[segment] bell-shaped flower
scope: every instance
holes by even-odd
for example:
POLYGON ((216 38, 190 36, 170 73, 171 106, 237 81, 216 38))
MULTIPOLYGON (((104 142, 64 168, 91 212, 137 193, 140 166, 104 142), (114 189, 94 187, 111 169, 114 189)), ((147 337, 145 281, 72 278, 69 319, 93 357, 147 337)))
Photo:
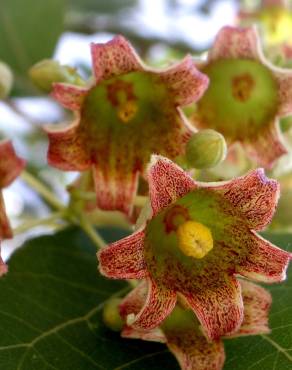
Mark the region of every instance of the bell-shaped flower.
MULTIPOLYGON (((182 370, 220 370, 223 368, 225 357, 224 345, 222 340, 208 341, 202 332, 198 321, 192 311, 183 305, 178 304, 170 315, 161 324, 158 328, 148 330, 136 329, 126 325, 122 332, 122 337, 165 343, 177 359, 182 370)), ((270 332, 268 324, 268 315, 271 302, 271 297, 269 293, 261 287, 249 282, 241 280, 240 282, 244 307, 244 317, 242 325, 239 329, 232 337, 237 337, 245 335, 252 335, 265 334, 270 332)), ((128 315, 136 314, 140 311, 144 304, 147 296, 147 285, 142 281, 123 301, 120 306, 120 314, 126 320, 128 315)))
POLYGON ((276 160, 287 151, 279 129, 279 117, 283 117, 292 113, 292 71, 279 68, 274 66, 265 59, 261 49, 258 35, 255 28, 239 28, 226 26, 219 32, 205 62, 200 63, 200 70, 210 78, 210 85, 203 97, 197 104, 193 117, 194 125, 203 128, 212 128, 223 134, 228 143, 241 142, 249 156, 262 166, 270 169, 276 160))
POLYGON ((255 170, 244 176, 222 183, 198 183, 179 167, 169 160, 160 156, 153 156, 148 169, 148 176, 151 211, 147 221, 133 234, 102 249, 98 255, 101 273, 108 277, 118 279, 146 279, 149 287, 145 304, 139 313, 131 318, 131 325, 135 328, 151 329, 158 326, 172 311, 175 306, 178 294, 184 297, 198 318, 207 336, 212 340, 239 329, 243 319, 243 307, 241 289, 237 275, 261 282, 271 283, 283 281, 286 276, 286 271, 291 255, 268 242, 256 233, 264 228, 271 220, 278 200, 279 188, 277 181, 268 179, 261 169, 255 170))
POLYGON ((92 170, 96 189, 98 207, 107 210, 119 210, 130 216, 137 187, 139 174, 143 174, 152 153, 162 154, 172 159, 184 153, 185 145, 194 131, 179 107, 187 105, 198 100, 207 88, 208 78, 198 71, 191 57, 187 56, 182 62, 160 70, 145 66, 127 40, 119 35, 106 44, 92 44, 91 48, 94 82, 85 88, 57 82, 54 86, 53 95, 64 107, 75 112, 75 120, 68 126, 57 128, 48 128, 49 142, 48 160, 51 165, 63 170, 78 171, 92 170))

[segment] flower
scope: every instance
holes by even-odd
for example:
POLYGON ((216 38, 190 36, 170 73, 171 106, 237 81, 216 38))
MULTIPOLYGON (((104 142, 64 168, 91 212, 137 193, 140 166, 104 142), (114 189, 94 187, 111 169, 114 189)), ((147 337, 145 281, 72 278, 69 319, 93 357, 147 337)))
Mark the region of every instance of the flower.
POLYGON ((229 144, 237 141, 241 142, 249 156, 266 168, 271 168, 276 159, 287 152, 282 140, 278 124, 279 118, 292 113, 292 72, 271 65, 264 57, 260 47, 258 35, 255 28, 238 28, 226 26, 219 32, 212 48, 209 52, 207 61, 200 64, 200 70, 210 78, 210 84, 208 89, 197 105, 193 118, 194 124, 202 128, 212 128, 222 133, 229 144))
MULTIPOLYGON (((138 330, 126 325, 122 332, 122 336, 126 338, 140 339, 165 343, 177 359, 182 370, 221 370, 224 364, 225 356, 223 341, 219 339, 211 342, 207 340, 200 329, 199 323, 192 311, 183 305, 177 305, 169 317, 157 328, 150 330, 138 330)), ((271 303, 271 296, 266 290, 252 283, 240 280, 244 307, 244 317, 243 322, 240 328, 232 337, 237 337, 245 335, 250 335, 265 334, 270 332, 268 325, 268 314, 271 303)), ((120 314, 125 319, 130 314, 139 312, 143 306, 147 293, 147 286, 143 280, 124 300, 120 306, 120 314)))
POLYGON ((0 142, 0 240, 12 237, 12 233, 8 219, 6 213, 4 201, 1 190, 6 187, 10 185, 19 175, 25 165, 25 161, 17 156, 15 152, 12 143, 8 140, 0 142))
MULTIPOLYGON (((4 201, 2 193, 2 189, 10 185, 20 173, 25 165, 25 161, 17 156, 15 152, 12 143, 8 140, 0 142, 0 240, 6 239, 12 237, 12 232, 8 218, 7 218, 4 201)), ((0 277, 7 272, 7 267, 0 255, 0 277)))
POLYGON ((138 181, 138 174, 145 174, 145 168, 152 152, 166 155, 172 159, 184 152, 185 144, 194 132, 179 107, 197 101, 208 86, 208 78, 197 70, 191 57, 187 56, 183 61, 166 69, 158 70, 150 68, 144 65, 126 39, 121 36, 118 36, 106 44, 91 44, 92 61, 95 80, 90 86, 82 87, 60 83, 54 85, 53 96, 65 107, 75 112, 76 119, 68 126, 57 129, 48 128, 49 142, 48 161, 52 165, 63 170, 85 171, 91 169, 93 173, 97 197, 97 204, 102 210, 119 210, 130 216, 138 181))
POLYGON ((243 320, 243 307, 241 291, 236 274, 257 281, 270 283, 283 281, 286 276, 286 271, 291 255, 273 245, 255 233, 261 230, 271 221, 278 199, 279 189, 277 181, 266 178, 262 169, 254 170, 246 175, 227 182, 212 184, 196 182, 186 173, 171 161, 160 156, 153 156, 148 169, 148 176, 150 199, 152 214, 147 221, 133 234, 104 248, 98 253, 99 267, 102 274, 108 277, 118 279, 146 279, 149 287, 146 302, 141 310, 132 320, 131 325, 135 328, 151 329, 159 325, 171 312, 175 306, 178 294, 183 296, 196 314, 206 334, 211 340, 238 330, 243 320))

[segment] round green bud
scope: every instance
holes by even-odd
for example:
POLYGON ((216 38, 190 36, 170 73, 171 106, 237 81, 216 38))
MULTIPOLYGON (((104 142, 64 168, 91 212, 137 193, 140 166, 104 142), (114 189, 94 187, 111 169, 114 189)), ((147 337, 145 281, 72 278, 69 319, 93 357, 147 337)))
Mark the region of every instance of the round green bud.
POLYGON ((124 323, 119 313, 119 304, 121 303, 121 299, 117 298, 110 298, 105 304, 103 310, 103 314, 102 316, 104 324, 109 328, 114 331, 121 331, 121 330, 124 325, 124 323))
POLYGON ((13 82, 13 76, 12 72, 10 68, 6 63, 2 62, 0 62, 0 99, 2 99, 6 98, 9 94, 11 90, 13 82))
POLYGON ((224 138, 221 134, 214 130, 210 129, 205 129, 207 130, 202 130, 192 136, 188 142, 186 148, 186 157, 187 163, 190 168, 205 169, 214 167, 220 163, 225 159, 227 153, 227 149, 226 142, 224 138))
POLYGON ((76 69, 68 66, 62 65, 57 61, 49 59, 45 59, 32 66, 29 71, 29 75, 33 83, 41 90, 47 93, 52 90, 52 84, 56 82, 70 83, 79 85, 83 85, 85 83, 81 78, 76 71, 76 69))

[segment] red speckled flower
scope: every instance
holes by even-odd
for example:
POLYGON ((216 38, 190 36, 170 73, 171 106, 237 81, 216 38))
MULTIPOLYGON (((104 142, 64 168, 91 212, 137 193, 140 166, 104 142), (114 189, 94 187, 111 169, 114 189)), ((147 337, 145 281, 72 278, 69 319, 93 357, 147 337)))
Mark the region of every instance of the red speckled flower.
POLYGON ((260 48, 259 38, 255 28, 244 28, 224 27, 217 36, 214 44, 208 55, 207 61, 200 64, 200 70, 209 77, 210 83, 209 87, 202 99, 198 102, 196 111, 193 117, 194 124, 202 128, 212 128, 222 133, 229 144, 239 141, 244 147, 248 155, 261 165, 267 168, 271 168, 276 159, 287 152, 282 140, 278 124, 278 118, 292 113, 292 72, 271 65, 264 57, 260 48))
MULTIPOLYGON (((157 328, 150 330, 138 330, 126 325, 122 332, 122 337, 166 343, 169 349, 177 359, 182 370, 220 370, 223 368, 225 357, 223 342, 219 339, 211 342, 207 340, 200 329, 199 323, 192 311, 181 305, 177 305, 169 317, 157 328)), ((266 290, 252 283, 244 281, 240 281, 244 307, 244 319, 241 327, 233 336, 265 334, 270 332, 268 325, 268 314, 271 302, 271 296, 266 290)), ((147 295, 147 286, 143 281, 125 298, 120 307, 121 316, 125 319, 130 314, 139 312, 143 306, 147 295)))
POLYGON ((135 328, 151 329, 159 325, 171 312, 175 306, 178 294, 182 295, 196 314, 207 336, 212 339, 237 331, 243 321, 243 305, 240 285, 236 277, 237 274, 258 281, 270 283, 282 281, 286 276, 286 269, 291 255, 258 236, 256 232, 263 229, 271 220, 277 203, 279 191, 278 183, 265 177, 263 170, 255 170, 244 176, 225 183, 212 184, 195 182, 190 176, 168 159, 154 155, 148 171, 149 187, 152 217, 132 235, 110 245, 99 252, 100 272, 108 277, 119 279, 147 279, 149 287, 146 302, 141 311, 133 318, 131 325, 135 328))
MULTIPOLYGON (((20 173, 23 168, 25 164, 24 160, 18 157, 15 152, 11 142, 9 140, 0 142, 0 240, 6 239, 12 237, 12 233, 9 221, 6 214, 5 206, 4 201, 1 190, 6 187, 10 185, 20 173)), ((6 272, 7 268, 0 256, 0 276, 6 272)))
POLYGON ((152 153, 164 154, 172 159, 184 152, 185 144, 194 131, 188 123, 179 107, 197 101, 206 89, 209 79, 196 69, 191 57, 187 56, 182 62, 163 70, 155 70, 144 65, 128 42, 122 36, 118 36, 106 44, 91 44, 93 69, 95 80, 93 85, 85 88, 59 83, 54 86, 53 96, 65 107, 77 113, 72 125, 58 129, 48 129, 50 143, 48 155, 48 160, 50 164, 63 170, 83 171, 91 169, 94 177, 98 207, 107 210, 119 210, 130 216, 134 197, 136 192, 139 173, 144 174, 146 165, 152 153))

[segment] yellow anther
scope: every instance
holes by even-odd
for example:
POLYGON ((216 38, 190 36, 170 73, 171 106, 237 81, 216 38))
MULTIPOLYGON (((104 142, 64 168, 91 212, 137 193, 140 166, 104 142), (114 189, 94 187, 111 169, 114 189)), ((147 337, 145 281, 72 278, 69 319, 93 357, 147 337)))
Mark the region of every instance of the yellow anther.
POLYGON ((178 244, 180 249, 185 255, 193 257, 199 259, 203 258, 213 247, 213 238, 211 232, 207 227, 200 223, 193 221, 189 220, 179 226, 176 231, 178 239, 178 244))
POLYGON ((138 109, 138 107, 135 101, 131 100, 128 100, 119 106, 118 111, 118 116, 122 122, 126 123, 130 121, 135 115, 138 109))

